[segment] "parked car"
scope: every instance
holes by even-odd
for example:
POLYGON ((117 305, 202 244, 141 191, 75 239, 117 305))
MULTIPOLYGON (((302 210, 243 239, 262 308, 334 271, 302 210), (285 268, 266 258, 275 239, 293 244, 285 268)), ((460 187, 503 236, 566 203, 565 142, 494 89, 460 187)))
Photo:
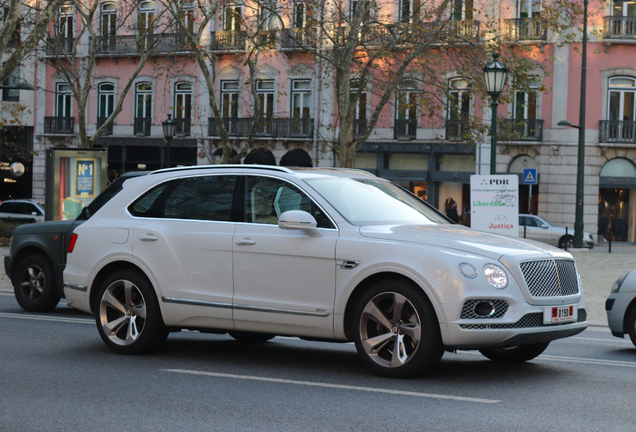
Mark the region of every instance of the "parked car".
POLYGON ((291 335, 316 340, 353 341, 364 363, 380 375, 395 377, 413 376, 433 367, 445 350, 476 349, 494 361, 523 362, 540 355, 552 340, 577 334, 587 327, 585 308, 575 262, 569 253, 518 239, 478 232, 453 223, 425 202, 396 185, 362 171, 324 168, 289 168, 271 166, 221 165, 160 170, 130 183, 89 220, 74 229, 64 272, 66 302, 71 306, 95 315, 98 331, 105 344, 119 354, 147 353, 159 347, 171 331, 187 329, 228 333, 240 341, 265 341, 277 335, 291 335))
POLYGON ((10 254, 4 258, 5 272, 13 282, 15 297, 19 304, 24 310, 32 312, 45 312, 54 309, 63 295, 63 281, 62 274, 66 261, 66 252, 71 233, 75 227, 83 223, 101 208, 104 204, 121 190, 125 180, 147 174, 147 172, 127 173, 115 180, 86 207, 82 211, 76 220, 51 221, 18 226, 12 233, 10 248, 10 254))
MULTIPOLYGON (((541 217, 533 215, 519 214, 519 236, 524 239, 524 226, 525 228, 525 238, 538 241, 560 247, 564 249, 567 243, 568 248, 573 247, 574 241, 574 230, 571 229, 566 232, 566 228, 557 227, 541 217)), ((594 247, 594 241, 590 233, 584 231, 583 236, 583 246, 590 249, 594 247)))
POLYGON ((611 292, 606 301, 605 306, 608 319, 608 325, 613 335, 620 338, 624 338, 624 334, 628 334, 633 344, 636 346, 636 269, 618 278, 612 287, 611 292))
POLYGON ((16 200, 7 200, 0 202, 0 220, 6 221, 29 222, 43 222, 45 217, 44 209, 38 204, 32 201, 28 200, 14 199, 16 200))

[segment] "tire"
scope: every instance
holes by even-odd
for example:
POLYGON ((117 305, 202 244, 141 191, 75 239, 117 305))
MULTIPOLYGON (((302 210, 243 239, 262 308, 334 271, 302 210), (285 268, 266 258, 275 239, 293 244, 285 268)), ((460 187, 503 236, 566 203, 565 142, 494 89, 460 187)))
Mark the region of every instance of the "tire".
POLYGON ((443 348, 438 320, 431 304, 419 287, 402 280, 386 280, 376 284, 363 295, 356 305, 353 320, 353 336, 356 348, 363 362, 378 375, 393 378, 404 378, 420 375, 431 369, 440 359, 443 354, 443 348), (402 305, 398 309, 395 305, 402 305))
POLYGON ((36 254, 28 256, 21 261, 16 269, 16 273, 13 278, 14 292, 17 301, 24 310, 31 312, 47 312, 55 308, 60 300, 57 290, 53 269, 49 260, 45 257, 41 255, 36 254))
POLYGON ((632 305, 625 317, 624 327, 627 331, 634 346, 636 346, 636 305, 632 305))
POLYGON ((155 350, 164 342, 168 335, 168 331, 163 322, 157 298, 155 293, 146 277, 137 271, 127 270, 121 270, 109 276, 99 287, 94 308, 97 327, 101 337, 108 347, 120 354, 144 354, 155 350))
POLYGON ((561 248, 565 248, 566 244, 567 244, 568 249, 572 248, 574 245, 574 237, 570 235, 563 235, 559 240, 558 247, 561 248))
POLYGON ((500 363, 516 364, 525 362, 533 359, 537 357, 545 351, 549 344, 549 342, 539 343, 507 348, 487 348, 479 350, 482 355, 493 361, 500 363))
POLYGON ((273 334, 266 333, 248 332, 238 331, 229 332, 229 335, 239 342, 246 343, 263 343, 268 341, 272 339, 277 335, 273 334))

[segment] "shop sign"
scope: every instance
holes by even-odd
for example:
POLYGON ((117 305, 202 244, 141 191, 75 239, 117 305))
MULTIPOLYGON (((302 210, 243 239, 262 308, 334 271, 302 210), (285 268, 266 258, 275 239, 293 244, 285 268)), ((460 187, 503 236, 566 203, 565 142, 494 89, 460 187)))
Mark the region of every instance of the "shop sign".
POLYGON ((518 236, 519 231, 518 227, 519 201, 518 185, 519 180, 517 175, 471 175, 471 227, 476 230, 511 236, 518 236))

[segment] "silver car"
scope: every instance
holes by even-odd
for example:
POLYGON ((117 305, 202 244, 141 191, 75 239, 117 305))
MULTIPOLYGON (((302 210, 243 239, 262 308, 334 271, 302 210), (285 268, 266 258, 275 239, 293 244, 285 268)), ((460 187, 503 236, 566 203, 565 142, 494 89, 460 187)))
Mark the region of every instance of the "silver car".
MULTIPOLYGON (((563 248, 567 245, 569 247, 573 247, 574 239, 574 230, 570 229, 566 232, 565 228, 555 226, 543 218, 533 215, 519 214, 519 237, 538 241, 542 242, 563 248)), ((583 236, 583 246, 590 249, 594 247, 594 241, 590 233, 584 231, 583 236)))
POLYGON ((29 200, 7 200, 0 203, 0 220, 16 221, 21 222, 43 222, 45 218, 44 209, 39 205, 29 200))
POLYGON ((617 279, 612 287, 611 292, 606 301, 605 307, 607 314, 609 327, 613 335, 617 337, 624 338, 624 334, 629 334, 633 344, 636 346, 636 269, 617 279))

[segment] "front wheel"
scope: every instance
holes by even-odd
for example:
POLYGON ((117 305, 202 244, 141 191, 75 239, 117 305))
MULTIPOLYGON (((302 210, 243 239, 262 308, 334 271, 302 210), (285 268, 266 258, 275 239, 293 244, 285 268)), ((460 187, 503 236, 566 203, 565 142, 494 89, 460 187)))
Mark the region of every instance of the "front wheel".
POLYGON ((565 235, 560 238, 559 243, 559 248, 565 248, 567 244, 567 246, 568 250, 574 246, 574 237, 570 235, 565 235))
POLYGON ((493 361, 501 363, 510 363, 508 364, 522 363, 533 359, 537 357, 545 351, 549 344, 549 342, 539 343, 506 348, 486 348, 479 350, 482 355, 493 361))
POLYGON ((102 283, 96 296, 95 314, 96 322, 100 336, 109 348, 120 354, 141 354, 149 352, 159 347, 168 336, 168 332, 163 322, 156 296, 147 278, 138 272, 127 270, 123 270, 114 273, 102 283))
POLYGON ((634 346, 636 346, 636 306, 632 306, 628 313, 626 315, 625 322, 625 326, 627 331, 634 346))
POLYGON ((356 307, 354 315, 353 335, 357 351, 366 365, 379 375, 394 378, 402 378, 420 375, 434 366, 442 356, 443 350, 439 326, 434 309, 420 288, 401 280, 386 280, 378 283, 363 295, 356 307))
POLYGON ((16 268, 16 273, 14 277, 14 291, 16 299, 20 306, 25 310, 31 312, 47 312, 55 308, 61 298, 58 295, 52 266, 49 260, 45 257, 41 255, 31 255, 23 259, 16 268))

